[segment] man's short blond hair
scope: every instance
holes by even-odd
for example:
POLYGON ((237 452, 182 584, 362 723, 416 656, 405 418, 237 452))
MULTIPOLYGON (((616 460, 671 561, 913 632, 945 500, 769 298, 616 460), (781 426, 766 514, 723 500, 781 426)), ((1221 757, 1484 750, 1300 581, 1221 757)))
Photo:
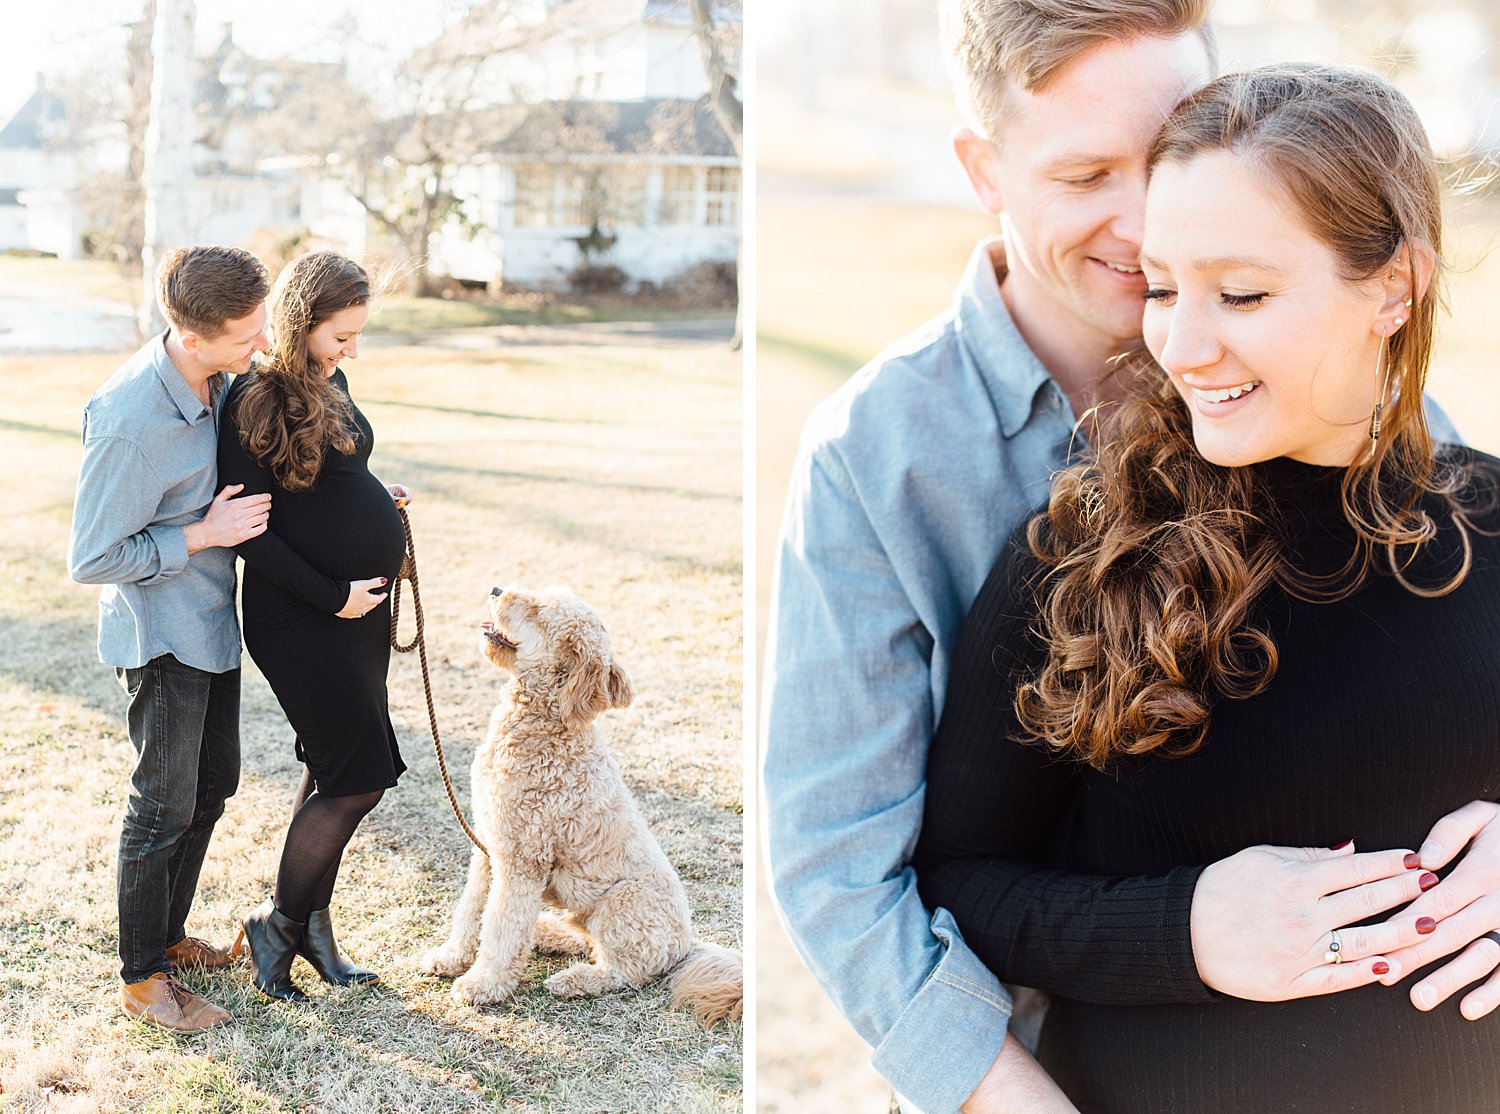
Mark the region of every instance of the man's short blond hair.
POLYGON ((960 109, 974 131, 993 142, 1000 141, 1008 113, 1011 86, 1029 93, 1041 92, 1060 68, 1077 55, 1106 43, 1149 37, 1172 37, 1195 31, 1203 38, 1212 65, 1216 63, 1213 38, 1206 21, 1211 0, 941 0, 940 27, 944 51, 960 109))

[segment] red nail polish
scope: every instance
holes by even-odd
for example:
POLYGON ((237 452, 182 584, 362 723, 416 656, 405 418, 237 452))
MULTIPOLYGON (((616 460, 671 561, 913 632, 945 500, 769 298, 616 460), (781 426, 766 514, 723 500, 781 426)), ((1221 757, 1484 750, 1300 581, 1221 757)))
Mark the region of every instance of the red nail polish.
POLYGON ((1439 884, 1440 879, 1436 875, 1430 872, 1424 872, 1419 878, 1419 887, 1424 892, 1439 884))
POLYGON ((1433 918, 1424 916, 1418 919, 1415 923, 1416 933, 1424 935, 1432 933, 1436 927, 1436 922, 1433 918))
POLYGON ((1403 860, 1403 865, 1406 870, 1417 869, 1421 866, 1421 859, 1419 853, 1408 853, 1403 860))
POLYGON ((1383 961, 1378 961, 1372 965, 1372 972, 1378 976, 1382 976, 1388 973, 1390 969, 1389 964, 1383 961))
POLYGON ((1329 850, 1334 851, 1341 850, 1349 846, 1354 842, 1351 838, 1329 848, 1329 850))

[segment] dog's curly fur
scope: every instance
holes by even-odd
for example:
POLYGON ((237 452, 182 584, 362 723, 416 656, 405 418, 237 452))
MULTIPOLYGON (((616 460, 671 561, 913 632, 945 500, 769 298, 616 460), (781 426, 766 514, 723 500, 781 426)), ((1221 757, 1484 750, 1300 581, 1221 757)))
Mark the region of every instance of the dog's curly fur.
POLYGON ((666 977, 674 1006, 687 1006, 706 1024, 742 1013, 742 962, 739 953, 695 940, 683 885, 642 818, 593 720, 609 707, 624 708, 634 699, 630 681, 612 657, 606 629, 592 609, 562 588, 535 592, 515 588, 492 591, 482 648, 485 658, 514 677, 492 715, 487 740, 475 757, 472 773, 474 825, 490 857, 475 849, 448 941, 423 955, 422 968, 431 974, 459 977, 452 987, 455 998, 477 1005, 504 1001, 514 992, 533 944, 545 952, 589 957, 550 976, 545 986, 560 997, 595 995, 666 977))

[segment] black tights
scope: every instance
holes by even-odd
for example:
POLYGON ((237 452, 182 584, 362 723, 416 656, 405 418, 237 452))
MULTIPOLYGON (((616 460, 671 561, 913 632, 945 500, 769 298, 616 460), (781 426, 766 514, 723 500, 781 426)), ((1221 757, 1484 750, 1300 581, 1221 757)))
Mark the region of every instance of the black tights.
POLYGON ((349 796, 325 796, 314 790, 310 772, 304 767, 302 781, 296 797, 280 863, 274 899, 276 907, 286 918, 305 923, 309 912, 327 908, 330 902, 343 852, 359 823, 381 801, 383 790, 349 796))

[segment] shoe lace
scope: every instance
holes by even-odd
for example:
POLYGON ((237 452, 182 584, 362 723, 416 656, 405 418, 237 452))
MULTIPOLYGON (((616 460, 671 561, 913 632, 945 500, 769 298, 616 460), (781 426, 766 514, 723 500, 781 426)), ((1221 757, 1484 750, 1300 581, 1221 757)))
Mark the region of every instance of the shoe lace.
POLYGON ((185 1012, 193 994, 171 974, 166 975, 166 987, 178 1009, 185 1012))

